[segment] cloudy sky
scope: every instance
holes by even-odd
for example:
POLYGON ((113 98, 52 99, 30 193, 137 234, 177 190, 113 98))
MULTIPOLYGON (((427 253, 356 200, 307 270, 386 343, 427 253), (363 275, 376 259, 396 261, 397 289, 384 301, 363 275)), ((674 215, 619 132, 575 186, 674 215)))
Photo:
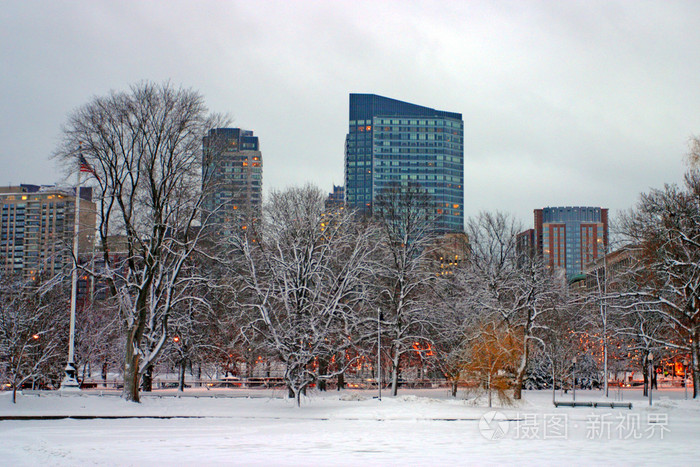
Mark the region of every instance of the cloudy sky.
POLYGON ((560 205, 593 205, 609 207, 612 214, 632 206, 641 191, 681 180, 689 138, 700 133, 700 2, 591 1, 395 1, 91 1, 5 0, 0 13, 0 185, 24 183, 47 184, 62 181, 51 157, 68 113, 91 98, 142 80, 166 81, 200 90, 212 111, 230 114, 235 126, 251 129, 260 137, 264 160, 265 191, 311 182, 327 190, 343 181, 343 151, 350 92, 373 93, 439 109, 462 113, 465 125, 465 213, 470 216, 482 210, 509 211, 530 225, 533 208, 560 205))

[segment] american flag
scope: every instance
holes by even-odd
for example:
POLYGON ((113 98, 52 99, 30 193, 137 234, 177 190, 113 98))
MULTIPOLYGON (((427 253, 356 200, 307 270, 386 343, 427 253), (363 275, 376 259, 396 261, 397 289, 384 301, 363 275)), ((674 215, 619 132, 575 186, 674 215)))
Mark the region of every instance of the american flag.
POLYGON ((93 168, 91 167, 82 154, 79 156, 80 166, 80 171, 90 173, 94 176, 99 179, 99 178, 93 168))

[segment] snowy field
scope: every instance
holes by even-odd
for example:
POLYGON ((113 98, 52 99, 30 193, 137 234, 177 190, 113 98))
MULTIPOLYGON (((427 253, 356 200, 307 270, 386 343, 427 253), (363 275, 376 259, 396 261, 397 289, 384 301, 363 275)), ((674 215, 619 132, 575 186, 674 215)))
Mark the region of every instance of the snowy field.
MULTIPOLYGON (((700 401, 685 400, 683 389, 663 389, 654 392, 654 405, 650 408, 640 389, 611 390, 610 399, 634 403, 632 410, 619 408, 553 408, 551 391, 525 391, 524 400, 512 407, 489 409, 461 394, 451 400, 446 389, 404 390, 395 398, 384 396, 380 402, 373 391, 348 391, 310 394, 298 409, 281 391, 228 389, 210 390, 189 389, 182 397, 173 397, 174 391, 159 391, 144 397, 141 404, 127 403, 115 395, 88 390, 79 395, 60 396, 49 392, 23 393, 13 406, 10 393, 0 393, 0 465, 148 465, 455 465, 472 464, 581 465, 698 465, 700 461, 700 401)), ((601 391, 577 391, 576 401, 602 401, 601 391)), ((570 400, 573 394, 557 395, 557 399, 570 400)))

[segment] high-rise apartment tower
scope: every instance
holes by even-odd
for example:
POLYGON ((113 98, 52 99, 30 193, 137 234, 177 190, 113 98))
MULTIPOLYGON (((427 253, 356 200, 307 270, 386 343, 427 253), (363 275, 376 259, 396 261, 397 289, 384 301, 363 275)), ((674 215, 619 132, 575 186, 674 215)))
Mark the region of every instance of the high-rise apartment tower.
POLYGON ((347 206, 370 214, 374 210, 376 197, 387 187, 419 185, 430 194, 435 206, 436 223, 435 228, 437 232, 464 232, 464 176, 463 123, 461 114, 437 110, 372 94, 349 94, 349 130, 346 138, 345 159, 345 181, 347 206))
POLYGON ((536 251, 542 255, 545 266, 554 269, 560 269, 565 270, 567 279, 571 280, 582 274, 586 266, 605 254, 608 242, 608 209, 597 207, 548 207, 541 209, 534 209, 535 226, 533 239, 536 243, 536 251))
MULTIPOLYGON (((10 186, 0 187, 0 203, 2 207, 0 222, 0 264, 6 273, 14 273, 30 279, 42 274, 53 275, 70 270, 73 266, 71 250, 74 236, 75 202, 75 189, 23 184, 19 186, 10 186)), ((92 200, 92 189, 88 187, 81 188, 79 248, 79 255, 92 253, 94 245, 96 213, 95 204, 92 200)))
POLYGON ((262 203, 262 174, 263 164, 258 137, 251 131, 238 128, 218 128, 211 130, 203 139, 203 188, 206 192, 203 208, 203 222, 225 235, 231 233, 236 229, 248 229, 260 218, 262 203))

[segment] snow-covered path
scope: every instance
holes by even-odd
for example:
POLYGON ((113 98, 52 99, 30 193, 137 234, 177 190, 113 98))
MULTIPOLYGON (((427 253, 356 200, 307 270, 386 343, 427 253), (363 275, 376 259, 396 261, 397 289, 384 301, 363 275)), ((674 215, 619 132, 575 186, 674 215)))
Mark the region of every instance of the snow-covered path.
MULTIPOLYGON (((660 391, 652 409, 634 390, 624 394, 636 404, 633 409, 552 408, 550 392, 526 392, 525 400, 517 407, 497 410, 491 426, 482 417, 495 411, 464 400, 449 400, 444 390, 418 390, 396 398, 372 399, 372 392, 333 393, 307 398, 300 409, 277 393, 255 392, 256 398, 146 398, 141 405, 127 403, 116 397, 68 397, 24 395, 14 407, 4 393, 0 399, 0 416, 20 415, 185 416, 202 418, 7 420, 0 422, 0 458, 3 465, 303 465, 318 463, 334 465, 363 465, 547 464, 599 464, 636 465, 650 463, 696 465, 699 459, 700 411, 699 401, 685 401, 677 390, 660 391), (495 436, 490 426, 506 427, 503 436, 495 436)), ((600 400, 600 392, 577 391, 577 400, 600 400)))

